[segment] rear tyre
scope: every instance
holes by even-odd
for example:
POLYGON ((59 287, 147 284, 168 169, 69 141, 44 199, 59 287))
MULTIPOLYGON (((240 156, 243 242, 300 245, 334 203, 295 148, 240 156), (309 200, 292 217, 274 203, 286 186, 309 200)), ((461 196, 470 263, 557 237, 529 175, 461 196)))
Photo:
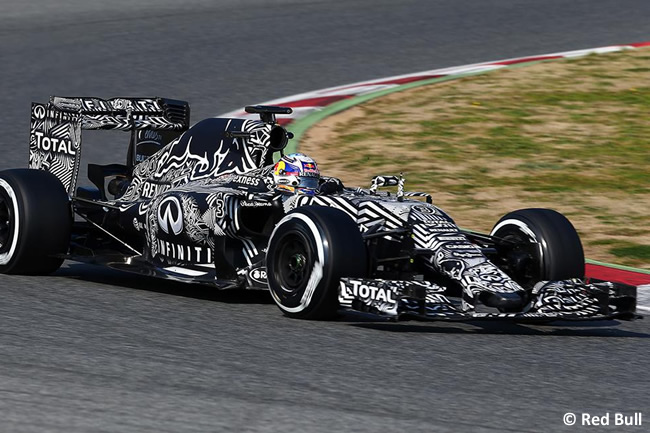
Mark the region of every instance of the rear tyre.
POLYGON ((338 286, 341 277, 362 277, 366 274, 367 264, 367 252, 357 224, 344 212, 335 208, 316 206, 305 206, 288 213, 278 224, 271 236, 267 253, 267 275, 270 291, 277 305, 287 316, 305 319, 326 319, 335 316, 338 308, 338 286))
POLYGON ((0 172, 0 273, 13 274, 46 275, 57 270, 64 260, 52 256, 66 253, 69 245, 72 218, 69 198, 63 186, 55 176, 46 171, 27 169, 13 169, 0 172))
POLYGON ((584 252, 578 233, 568 219, 560 213, 550 209, 531 208, 518 210, 509 213, 500 219, 492 230, 491 236, 505 240, 504 247, 505 271, 516 281, 525 288, 531 288, 535 283, 545 280, 559 280, 575 278, 584 278, 585 268, 584 252))

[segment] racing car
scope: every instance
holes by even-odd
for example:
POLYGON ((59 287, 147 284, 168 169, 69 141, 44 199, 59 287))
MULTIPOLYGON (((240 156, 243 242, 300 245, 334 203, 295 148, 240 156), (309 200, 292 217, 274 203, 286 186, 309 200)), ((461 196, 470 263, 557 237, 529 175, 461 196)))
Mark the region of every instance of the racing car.
POLYGON ((301 154, 283 154, 292 134, 276 120, 276 115, 291 114, 291 107, 247 106, 248 118, 208 118, 190 126, 189 103, 166 98, 138 98, 52 97, 46 104, 32 103, 28 168, 0 171, 0 273, 40 275, 52 273, 66 260, 96 264, 128 272, 227 289, 232 288, 268 289, 283 314, 296 318, 326 320, 344 308, 396 319, 466 320, 483 319, 526 321, 616 319, 631 320, 636 316, 636 287, 610 282, 586 280, 583 249, 578 234, 566 217, 551 209, 520 209, 503 216, 488 235, 460 228, 448 214, 434 204, 430 194, 406 191, 403 173, 375 176, 367 188, 345 186, 340 179, 321 175, 314 160, 301 154), (78 185, 83 130, 120 130, 130 133, 125 164, 87 165, 89 186, 78 185))

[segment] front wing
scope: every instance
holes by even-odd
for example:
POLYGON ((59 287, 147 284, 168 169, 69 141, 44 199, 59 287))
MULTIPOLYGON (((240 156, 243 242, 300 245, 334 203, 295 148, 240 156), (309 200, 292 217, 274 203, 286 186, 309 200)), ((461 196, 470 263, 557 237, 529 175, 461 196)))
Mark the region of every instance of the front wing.
POLYGON ((371 279, 341 278, 339 290, 339 302, 342 307, 358 311, 371 313, 395 319, 410 318, 425 320, 485 320, 490 319, 528 322, 556 320, 591 320, 610 319, 631 320, 642 317, 636 314, 636 287, 622 284, 609 282, 587 283, 581 280, 567 280, 538 283, 532 291, 527 306, 519 312, 477 311, 473 309, 463 310, 461 303, 452 300, 445 294, 446 288, 427 281, 406 281, 371 279))

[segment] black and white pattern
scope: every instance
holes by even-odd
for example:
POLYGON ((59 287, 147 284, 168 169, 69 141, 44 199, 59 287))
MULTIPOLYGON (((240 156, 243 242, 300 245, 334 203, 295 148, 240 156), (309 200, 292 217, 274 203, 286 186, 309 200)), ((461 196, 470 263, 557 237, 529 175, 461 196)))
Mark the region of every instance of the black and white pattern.
POLYGON ((403 227, 410 211, 410 206, 414 203, 407 203, 395 201, 392 202, 382 201, 376 197, 360 194, 346 192, 339 195, 326 196, 294 196, 289 198, 285 203, 285 211, 289 211, 297 207, 308 205, 328 206, 337 208, 345 212, 357 221, 362 232, 377 224, 381 225, 387 229, 394 229, 403 227))
MULTIPOLYGON (((285 211, 307 205, 331 206, 342 210, 356 220, 362 232, 378 224, 386 230, 393 230, 407 226, 411 231, 415 248, 431 251, 427 261, 432 268, 457 282, 463 289, 462 309, 468 311, 474 309, 479 294, 484 291, 500 293, 523 292, 522 288, 502 271, 485 257, 479 248, 462 234, 451 218, 437 207, 415 201, 400 201, 398 197, 381 196, 369 189, 368 193, 348 192, 331 196, 293 196, 285 201, 285 211)), ((390 181, 385 178, 375 178, 377 184, 390 181)))
POLYGON ((421 197, 425 198, 427 203, 431 204, 432 202, 432 197, 430 194, 422 192, 410 192, 406 191, 408 192, 404 192, 404 197, 421 197))
POLYGON ((187 129, 189 122, 189 106, 186 115, 182 109, 172 116, 168 112, 167 100, 170 104, 180 103, 179 107, 187 107, 186 103, 158 98, 118 98, 106 100, 95 98, 74 98, 52 97, 47 104, 33 103, 32 108, 29 155, 29 167, 51 172, 60 180, 71 196, 75 191, 81 158, 82 129, 113 129, 127 131, 147 129, 181 131, 187 129))
MULTIPOLYGON (((53 98, 49 104, 32 106, 32 133, 30 137, 30 167, 54 172, 73 196, 80 159, 82 129, 155 130, 170 131, 163 141, 161 134, 151 150, 146 149, 123 177, 125 193, 110 201, 97 201, 97 215, 118 220, 108 228, 116 231, 113 240, 138 238, 123 266, 141 266, 140 271, 181 279, 194 279, 220 287, 263 287, 266 281, 266 253, 273 228, 291 211, 302 206, 326 206, 340 209, 356 223, 369 255, 366 279, 341 278, 338 297, 341 306, 391 317, 406 315, 435 319, 499 318, 522 319, 599 317, 610 313, 631 314, 635 305, 619 291, 575 281, 548 282, 527 292, 484 254, 500 254, 495 239, 486 243, 469 232, 462 231, 446 213, 432 204, 429 194, 405 191, 403 175, 374 177, 371 189, 347 188, 336 178, 323 178, 317 195, 289 195, 276 190, 271 173, 272 131, 280 126, 265 122, 239 119, 206 119, 186 130, 190 115, 181 102, 154 98, 53 98), (398 194, 378 190, 383 186, 397 186, 398 194), (618 304, 607 310, 608 299, 619 297, 618 304)), ((72 197, 79 213, 93 200, 72 197)), ((137 155, 137 132, 134 136, 133 155, 137 155)))
POLYGON ((474 310, 477 296, 484 291, 500 293, 520 292, 524 290, 500 269, 489 261, 475 244, 471 242, 460 231, 451 218, 438 208, 428 205, 417 205, 412 208, 409 218, 412 223, 415 247, 430 250, 434 252, 427 261, 434 269, 452 279, 458 281, 463 289, 463 310, 474 310))
POLYGON ((55 175, 62 183, 69 194, 73 193, 76 186, 81 156, 81 116, 76 113, 65 113, 57 112, 47 105, 34 103, 32 107, 29 154, 29 168, 48 171, 55 175))
POLYGON ((165 107, 161 98, 115 98, 106 100, 98 98, 69 98, 55 96, 51 98, 49 106, 54 109, 64 112, 79 113, 81 117, 82 129, 111 129, 127 131, 134 129, 177 130, 188 129, 189 119, 178 118, 173 122, 165 112, 165 107))
MULTIPOLYGON (((267 183, 269 167, 248 172, 245 176, 229 174, 209 179, 197 180, 171 190, 197 194, 205 193, 210 204, 201 216, 201 221, 213 221, 201 226, 198 218, 186 220, 198 227, 203 234, 215 234, 215 225, 224 235, 242 242, 241 252, 247 270, 263 265, 264 249, 252 238, 241 235, 240 216, 242 200, 281 200, 285 214, 298 207, 311 205, 335 207, 345 212, 358 223, 360 231, 377 230, 377 224, 383 230, 407 229, 414 247, 421 252, 424 263, 436 272, 455 282, 461 289, 461 298, 455 302, 446 295, 446 288, 429 281, 369 279, 342 279, 339 294, 340 306, 387 316, 418 315, 428 318, 462 319, 467 318, 508 318, 539 319, 545 317, 594 317, 601 312, 598 301, 591 294, 579 296, 580 288, 568 287, 566 282, 559 282, 537 291, 528 308, 518 313, 491 313, 476 311, 481 292, 500 293, 524 292, 523 288, 485 257, 481 250, 461 232, 450 217, 437 207, 414 200, 400 200, 395 196, 379 195, 356 189, 330 195, 283 195, 272 191, 267 183), (250 194, 250 187, 263 187, 262 192, 250 194), (255 177, 259 178, 259 182, 248 180, 255 177)), ((393 234, 384 238, 396 240, 400 235, 393 234)), ((209 238, 203 238, 204 242, 211 246, 209 238)))
POLYGON ((124 200, 133 200, 143 196, 146 197, 149 190, 153 194, 159 194, 160 190, 183 185, 190 182, 213 178, 229 174, 243 174, 258 169, 267 156, 271 125, 258 121, 231 119, 206 119, 193 127, 180 137, 140 164, 134 170, 132 182, 124 196, 124 200), (247 132, 250 138, 229 138, 223 133, 230 130, 247 132))
POLYGON ((594 292, 601 292, 602 296, 607 297, 608 293, 607 289, 601 289, 594 285, 587 285, 580 281, 568 280, 563 281, 541 282, 533 289, 533 293, 537 296, 532 309, 538 313, 567 313, 586 316, 595 315, 600 311, 600 307, 598 297, 594 296, 594 292))
POLYGON ((341 278, 339 292, 339 302, 341 306, 387 316, 396 316, 405 309, 409 309, 414 305, 420 305, 424 303, 435 303, 442 298, 446 299, 442 294, 446 289, 433 283, 425 281, 404 281, 394 280, 341 278))

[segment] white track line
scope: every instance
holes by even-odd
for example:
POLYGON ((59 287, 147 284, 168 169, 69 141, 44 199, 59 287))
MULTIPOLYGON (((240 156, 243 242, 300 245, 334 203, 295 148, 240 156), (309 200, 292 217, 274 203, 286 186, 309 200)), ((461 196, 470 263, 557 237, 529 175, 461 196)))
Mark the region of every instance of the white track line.
MULTIPOLYGON (((311 91, 275 99, 261 103, 263 105, 291 104, 296 102, 312 100, 314 98, 324 98, 336 96, 345 96, 352 97, 376 91, 400 86, 403 79, 413 78, 417 81, 426 79, 435 76, 439 77, 452 76, 466 73, 486 71, 504 68, 513 63, 523 63, 529 61, 559 58, 573 58, 585 56, 591 54, 601 54, 633 49, 635 45, 616 45, 603 47, 553 53, 522 57, 436 69, 358 82, 311 91)), ((303 105, 294 108, 294 114, 282 118, 296 120, 314 111, 320 110, 332 102, 307 106, 303 105)), ((256 119, 257 115, 245 113, 243 109, 238 109, 218 116, 256 119)))

